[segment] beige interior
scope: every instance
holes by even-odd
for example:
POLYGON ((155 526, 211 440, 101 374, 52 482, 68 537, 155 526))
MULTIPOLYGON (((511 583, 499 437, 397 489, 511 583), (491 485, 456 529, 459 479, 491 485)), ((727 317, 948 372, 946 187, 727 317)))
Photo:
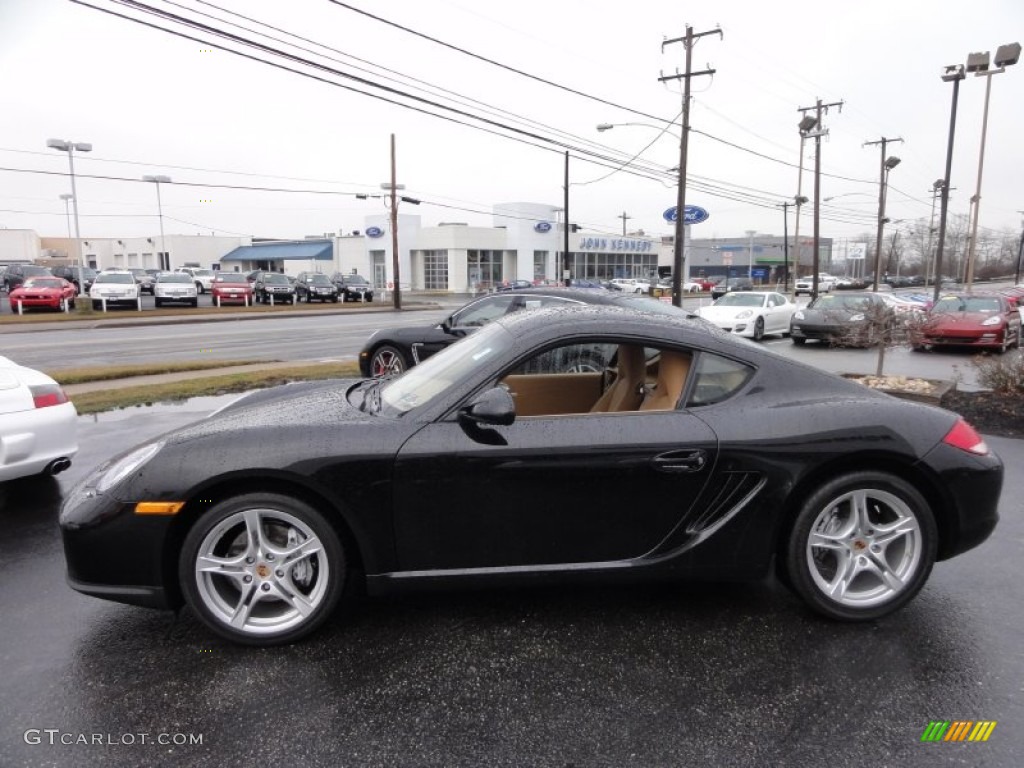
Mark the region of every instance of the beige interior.
POLYGON ((621 345, 618 352, 618 369, 611 385, 602 393, 604 378, 600 372, 557 373, 553 374, 515 374, 507 376, 502 382, 512 394, 518 417, 563 415, 593 413, 618 413, 674 409, 680 399, 690 370, 691 356, 686 353, 664 351, 650 363, 646 360, 643 346, 621 345))

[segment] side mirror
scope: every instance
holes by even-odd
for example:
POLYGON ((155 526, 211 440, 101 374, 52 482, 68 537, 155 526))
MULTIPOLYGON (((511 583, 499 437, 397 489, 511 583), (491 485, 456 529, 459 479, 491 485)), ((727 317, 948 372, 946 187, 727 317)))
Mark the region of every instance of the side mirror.
POLYGON ((468 404, 459 410, 458 417, 461 424, 486 425, 497 425, 506 426, 512 424, 515 419, 515 404, 510 392, 504 387, 498 386, 489 389, 480 394, 468 404))

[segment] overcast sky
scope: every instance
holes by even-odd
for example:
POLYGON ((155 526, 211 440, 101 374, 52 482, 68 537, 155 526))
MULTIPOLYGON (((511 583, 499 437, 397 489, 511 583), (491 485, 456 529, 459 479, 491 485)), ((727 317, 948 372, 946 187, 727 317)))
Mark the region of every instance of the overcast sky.
MULTIPOLYGON (((901 228, 931 213, 931 185, 944 174, 952 86, 939 78, 943 66, 1024 38, 1024 4, 1019 0, 810 2, 739 0, 697 3, 646 0, 617 4, 574 1, 352 0, 346 4, 380 16, 376 20, 328 0, 191 0, 147 5, 201 21, 289 55, 290 59, 183 27, 112 0, 87 0, 94 6, 197 37, 190 40, 66 0, 0 0, 0 71, 4 110, 0 130, 0 227, 63 237, 68 229, 61 194, 70 191, 67 154, 45 148, 49 137, 92 143, 92 153, 75 155, 82 238, 149 235, 158 232, 154 186, 138 180, 145 174, 166 174, 175 182, 161 187, 166 232, 294 237, 360 229, 366 214, 384 212, 381 198, 357 199, 355 193, 377 195, 390 176, 389 136, 396 135, 398 180, 421 205, 402 204, 400 212, 419 214, 425 225, 457 221, 488 225, 493 203, 526 201, 562 205, 565 149, 570 153, 570 214, 587 231, 621 233, 623 212, 629 229, 657 235, 672 232, 662 213, 676 202, 669 168, 677 165, 682 84, 657 81, 684 68, 685 46, 661 44, 686 32, 723 31, 700 39, 694 49, 693 70, 715 69, 714 76, 693 77, 687 203, 707 208, 711 218, 693 228, 693 237, 741 237, 746 230, 782 235, 782 202, 797 194, 800 107, 843 101, 824 116, 829 135, 822 140, 822 235, 845 239, 875 231, 881 149, 864 142, 902 137, 886 149, 903 160, 891 173, 887 215, 901 228), (292 72, 212 47, 210 41, 291 68, 292 72), (640 123, 599 133, 597 123, 640 123)), ((1023 191, 1024 62, 993 77, 980 220, 986 230, 1020 232, 1023 191)), ((961 83, 952 178, 951 214, 966 214, 977 180, 985 79, 970 77, 961 83)), ((806 145, 803 195, 813 198, 813 140, 806 145)), ((809 234, 812 218, 805 212, 800 229, 809 234)))

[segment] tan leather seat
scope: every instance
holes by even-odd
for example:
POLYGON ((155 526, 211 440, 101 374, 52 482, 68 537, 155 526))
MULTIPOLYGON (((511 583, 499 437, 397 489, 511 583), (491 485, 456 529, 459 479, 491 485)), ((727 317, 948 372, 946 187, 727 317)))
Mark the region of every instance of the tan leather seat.
POLYGON ((659 359, 657 382, 653 390, 647 394, 640 407, 640 411, 661 410, 670 410, 675 409, 682 394, 690 367, 691 359, 690 355, 671 351, 662 351, 659 359))
POLYGON ((591 408, 591 413, 634 411, 638 409, 643 399, 643 387, 646 371, 646 361, 643 347, 631 345, 620 345, 617 354, 617 375, 615 380, 591 408))

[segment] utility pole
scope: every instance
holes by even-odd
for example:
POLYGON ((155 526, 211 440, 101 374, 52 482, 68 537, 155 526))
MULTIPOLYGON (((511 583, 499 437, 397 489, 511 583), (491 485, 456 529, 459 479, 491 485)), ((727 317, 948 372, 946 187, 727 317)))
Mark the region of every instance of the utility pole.
POLYGON ((566 286, 570 286, 570 256, 569 245, 570 241, 569 234, 570 229, 569 218, 569 152, 565 150, 564 175, 564 208, 563 265, 562 284, 566 286))
POLYGON ((818 275, 820 264, 820 191, 821 139, 822 135, 827 135, 827 130, 822 127, 822 115, 828 113, 829 108, 835 106, 841 112, 843 101, 823 104, 819 97, 814 107, 797 108, 807 116, 806 112, 815 111, 815 124, 812 131, 806 131, 805 136, 813 136, 815 140, 815 166, 813 220, 813 248, 812 261, 813 265, 812 300, 818 297, 818 275))
POLYGON ((392 249, 393 301, 394 310, 401 310, 400 263, 398 248, 398 222, 396 168, 396 151, 395 136, 392 132, 390 140, 391 178, 390 184, 391 204, 392 249))
POLYGON ((678 307, 682 307, 682 290, 684 263, 685 209, 686 175, 689 130, 690 78, 697 76, 714 74, 715 70, 710 68, 696 72, 692 72, 692 49, 698 39, 707 35, 717 34, 723 38, 721 29, 695 33, 690 25, 686 25, 685 37, 662 41, 662 52, 666 45, 682 42, 685 48, 685 73, 659 77, 659 82, 683 79, 684 85, 682 112, 682 129, 680 137, 680 160, 679 164, 674 245, 672 288, 672 303, 678 307))
POLYGON ((621 215, 616 218, 622 219, 622 232, 624 238, 627 234, 627 228, 626 221, 632 217, 628 216, 625 210, 621 215))
MULTIPOLYGON (((1022 257, 1024 257, 1024 224, 1022 224, 1022 231, 1018 248, 1018 255, 1015 274, 1015 285, 1020 283, 1021 277, 1021 265, 1022 257)), ((1016 211, 1021 214, 1024 215, 1024 211, 1016 211)))
MULTIPOLYGON (((876 242, 876 260, 874 282, 871 289, 876 292, 881 281, 881 254, 884 224, 886 220, 885 215, 887 173, 893 166, 886 159, 886 145, 891 142, 903 142, 903 138, 887 138, 883 136, 879 141, 865 142, 863 146, 881 145, 881 151, 878 216, 876 242)), ((892 158, 898 163, 898 158, 892 158)))
POLYGON ((779 204, 784 210, 784 254, 783 293, 788 294, 789 264, 788 231, 788 207, 794 204, 787 201, 779 204))

